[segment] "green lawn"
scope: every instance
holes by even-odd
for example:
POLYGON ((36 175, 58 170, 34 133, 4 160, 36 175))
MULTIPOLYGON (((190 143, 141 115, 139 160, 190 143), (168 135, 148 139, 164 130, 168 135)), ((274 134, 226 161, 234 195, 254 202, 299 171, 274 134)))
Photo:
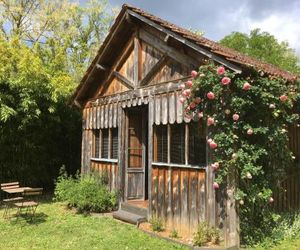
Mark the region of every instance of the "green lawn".
POLYGON ((253 248, 249 248, 246 250, 267 250, 265 249, 272 250, 300 250, 300 239, 294 239, 292 240, 284 240, 280 242, 275 246, 262 246, 253 248))
POLYGON ((3 210, 0 211, 0 249, 31 249, 29 250, 38 249, 78 249, 82 250, 97 249, 165 249, 186 249, 188 248, 173 244, 167 241, 152 237, 139 230, 134 226, 117 221, 109 217, 96 217, 80 215, 66 209, 62 204, 49 202, 41 204, 38 208, 36 219, 32 222, 25 218, 5 220, 2 218, 3 210))

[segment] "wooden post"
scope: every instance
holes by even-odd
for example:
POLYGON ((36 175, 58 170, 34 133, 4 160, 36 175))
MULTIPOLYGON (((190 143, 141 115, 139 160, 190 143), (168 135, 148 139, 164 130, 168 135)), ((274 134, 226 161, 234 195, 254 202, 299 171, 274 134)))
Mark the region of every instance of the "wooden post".
POLYGON ((149 106, 148 117, 148 198, 149 202, 148 211, 148 218, 151 218, 152 214, 152 191, 151 193, 152 187, 152 172, 153 146, 153 126, 154 98, 151 96, 149 96, 149 103, 148 108, 149 106))
POLYGON ((227 198, 225 206, 226 206, 226 211, 225 238, 225 246, 227 247, 240 246, 240 231, 239 224, 238 207, 236 202, 234 198, 234 194, 236 191, 237 181, 236 174, 234 170, 234 167, 230 167, 233 169, 229 169, 228 173, 227 182, 227 198))
POLYGON ((137 30, 136 35, 134 38, 134 88, 135 90, 138 86, 139 78, 139 69, 140 53, 140 43, 138 37, 138 32, 137 30))
MULTIPOLYGON (((211 156, 209 152, 210 149, 206 143, 206 159, 207 159, 206 176, 206 220, 210 225, 215 226, 216 226, 215 212, 216 204, 215 192, 213 188, 214 177, 214 173, 211 167, 210 168, 211 160, 211 156)), ((208 129, 206 129, 206 134, 208 135, 208 129)), ((208 139, 208 136, 207 137, 206 139, 208 139)))

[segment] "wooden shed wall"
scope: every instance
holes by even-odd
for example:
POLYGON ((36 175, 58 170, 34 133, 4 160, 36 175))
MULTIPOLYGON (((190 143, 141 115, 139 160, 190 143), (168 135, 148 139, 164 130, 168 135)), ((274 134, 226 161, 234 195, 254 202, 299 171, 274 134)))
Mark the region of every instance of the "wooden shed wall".
POLYGON ((152 165, 152 192, 151 201, 152 215, 157 216, 163 219, 169 228, 173 228, 184 234, 190 234, 195 231, 198 223, 205 220, 206 197, 205 178, 205 170, 201 169, 176 168, 156 166, 152 165))

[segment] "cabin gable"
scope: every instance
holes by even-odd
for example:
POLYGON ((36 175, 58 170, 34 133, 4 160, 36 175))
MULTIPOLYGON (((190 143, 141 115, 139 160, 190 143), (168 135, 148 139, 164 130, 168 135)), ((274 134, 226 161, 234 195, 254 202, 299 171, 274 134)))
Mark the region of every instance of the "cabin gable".
POLYGON ((177 82, 189 78, 191 70, 195 69, 200 66, 201 60, 197 60, 185 52, 183 48, 178 50, 169 45, 166 38, 162 39, 160 34, 155 32, 154 30, 147 30, 140 26, 133 35, 127 43, 127 44, 118 57, 109 71, 107 78, 102 83, 98 83, 99 87, 94 98, 117 94, 128 91, 145 87, 149 85, 153 85, 171 82, 177 82))

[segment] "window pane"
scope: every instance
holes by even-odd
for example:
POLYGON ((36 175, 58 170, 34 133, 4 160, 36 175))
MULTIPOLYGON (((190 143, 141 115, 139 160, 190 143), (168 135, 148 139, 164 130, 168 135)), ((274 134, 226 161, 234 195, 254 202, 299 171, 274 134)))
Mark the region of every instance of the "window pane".
POLYGON ((205 165, 206 161, 206 151, 205 132, 203 126, 202 127, 200 123, 191 122, 189 125, 189 158, 188 163, 192 165, 205 165))
POLYGON ((172 125, 171 126, 171 141, 170 145, 171 157, 171 163, 181 164, 185 164, 185 124, 176 124, 172 125))
POLYGON ((114 159, 118 159, 118 130, 119 129, 115 128, 113 129, 112 130, 112 137, 111 152, 111 158, 114 159))
POLYGON ((100 132, 102 132, 102 136, 101 147, 102 145, 101 152, 101 158, 108 158, 108 149, 109 151, 108 144, 108 140, 109 142, 108 136, 109 134, 108 129, 104 129, 100 132))
POLYGON ((162 162, 167 163, 168 159, 167 160, 168 155, 168 151, 167 146, 168 148, 167 135, 167 126, 165 125, 161 125, 159 126, 155 126, 154 129, 155 134, 154 143, 154 150, 153 148, 154 154, 154 161, 157 162, 162 162))
POLYGON ((99 158, 99 130, 95 130, 93 131, 94 133, 94 152, 93 157, 98 158, 99 158))

